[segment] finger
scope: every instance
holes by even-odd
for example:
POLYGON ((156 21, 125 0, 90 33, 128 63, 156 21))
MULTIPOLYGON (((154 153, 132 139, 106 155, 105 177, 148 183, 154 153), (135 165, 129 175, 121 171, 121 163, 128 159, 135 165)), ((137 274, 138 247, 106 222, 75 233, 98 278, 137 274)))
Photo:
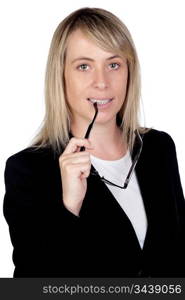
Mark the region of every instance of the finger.
POLYGON ((82 173, 81 175, 81 179, 88 178, 90 174, 90 167, 89 169, 82 173))
POLYGON ((85 152, 81 152, 67 153, 67 154, 63 152, 60 156, 59 159, 59 163, 61 163, 71 160, 71 159, 74 160, 77 158, 88 158, 90 161, 90 153, 87 151, 83 151, 85 152))
POLYGON ((69 142, 63 153, 64 154, 73 153, 77 151, 78 149, 78 147, 82 147, 83 146, 87 148, 92 149, 92 147, 91 142, 87 139, 72 138, 69 142))
POLYGON ((87 162, 87 163, 91 163, 90 156, 91 155, 87 152, 86 151, 85 155, 78 155, 81 154, 81 151, 80 153, 66 154, 64 154, 66 155, 60 158, 62 159, 59 159, 64 167, 65 165, 70 164, 75 164, 87 162))
POLYGON ((76 177, 81 177, 82 174, 86 172, 90 172, 90 169, 91 167, 89 163, 79 163, 81 164, 68 165, 66 166, 65 173, 69 175, 71 176, 69 177, 78 176, 76 177))

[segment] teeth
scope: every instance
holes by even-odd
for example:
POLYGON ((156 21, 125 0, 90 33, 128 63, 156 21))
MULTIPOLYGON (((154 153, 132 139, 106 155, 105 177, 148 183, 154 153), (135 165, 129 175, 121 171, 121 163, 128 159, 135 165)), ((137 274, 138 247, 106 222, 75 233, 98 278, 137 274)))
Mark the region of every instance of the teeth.
POLYGON ((113 99, 108 99, 100 100, 96 99, 88 98, 89 101, 93 103, 98 102, 96 103, 102 105, 107 103, 111 101, 113 99))

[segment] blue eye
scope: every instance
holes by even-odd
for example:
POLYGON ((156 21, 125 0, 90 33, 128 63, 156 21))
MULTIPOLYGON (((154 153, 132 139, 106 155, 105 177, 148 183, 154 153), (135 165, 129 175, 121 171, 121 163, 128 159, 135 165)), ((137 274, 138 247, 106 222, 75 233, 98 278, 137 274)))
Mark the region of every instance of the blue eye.
POLYGON ((83 71, 87 70, 88 66, 87 64, 80 64, 82 65, 78 66, 78 70, 79 69, 83 71))
POLYGON ((113 68, 115 70, 119 68, 121 66, 117 63, 111 63, 110 65, 112 70, 113 68))

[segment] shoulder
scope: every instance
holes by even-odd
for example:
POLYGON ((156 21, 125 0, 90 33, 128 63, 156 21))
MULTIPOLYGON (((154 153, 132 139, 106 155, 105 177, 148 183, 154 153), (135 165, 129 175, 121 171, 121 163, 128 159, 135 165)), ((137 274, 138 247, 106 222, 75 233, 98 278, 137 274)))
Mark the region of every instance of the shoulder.
POLYGON ((24 171, 36 169, 40 169, 38 168, 47 164, 52 164, 56 159, 57 154, 49 147, 45 148, 41 148, 29 147, 18 152, 9 157, 6 162, 6 167, 5 171, 12 170, 16 170, 18 169, 24 171))
POLYGON ((142 134, 143 140, 143 144, 147 146, 151 146, 155 148, 156 149, 157 147, 161 149, 162 148, 175 148, 175 144, 172 138, 167 132, 161 131, 154 129, 149 129, 146 133, 142 134))
POLYGON ((151 129, 146 132, 141 134, 143 142, 143 147, 141 153, 141 157, 140 161, 146 168, 147 169, 148 167, 152 170, 159 173, 163 170, 166 174, 167 172, 171 173, 173 168, 173 172, 174 172, 178 171, 178 167, 176 149, 175 144, 172 138, 168 133, 154 129, 151 129))
POLYGON ((156 161, 163 163, 164 161, 168 161, 172 159, 176 159, 176 149, 175 144, 172 138, 167 132, 161 131, 154 129, 150 129, 145 131, 141 129, 141 135, 143 142, 142 157, 144 157, 151 161, 151 157, 153 162, 158 162, 156 161))

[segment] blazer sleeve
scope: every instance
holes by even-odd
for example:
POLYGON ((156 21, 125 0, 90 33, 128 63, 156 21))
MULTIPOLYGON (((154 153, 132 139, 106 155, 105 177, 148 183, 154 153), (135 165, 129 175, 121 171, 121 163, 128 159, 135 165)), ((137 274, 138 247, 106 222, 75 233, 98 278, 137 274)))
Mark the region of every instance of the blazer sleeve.
POLYGON ((165 154, 167 169, 168 169, 171 180, 171 184, 175 199, 176 199, 176 205, 179 217, 179 223, 183 225, 183 229, 185 225, 185 201, 179 172, 176 149, 175 144, 172 138, 167 134, 166 135, 166 148, 167 146, 166 152, 166 156, 165 154))
POLYGON ((66 209, 62 203, 62 199, 59 201, 55 199, 50 199, 50 196, 40 186, 42 179, 39 180, 38 175, 33 170, 32 165, 29 161, 17 156, 13 156, 7 160, 5 171, 5 186, 6 190, 4 200, 4 215, 9 227, 11 240, 14 248, 13 253, 13 260, 15 267, 14 277, 47 277, 56 276, 57 265, 62 264, 65 260, 65 256, 70 247, 74 249, 79 227, 79 218, 66 209))
MULTIPOLYGON (((177 221, 178 221, 178 225, 180 236, 180 245, 179 250, 182 251, 182 257, 184 258, 182 262, 185 261, 185 201, 182 187, 180 177, 178 164, 176 150, 175 144, 173 140, 168 134, 164 133, 162 134, 166 137, 162 140, 165 141, 165 147, 163 147, 164 151, 165 151, 164 156, 166 167, 168 173, 167 173, 170 179, 170 184, 169 188, 170 188, 173 195, 173 198, 175 202, 177 221)), ((185 267, 185 263, 184 264, 184 269, 185 267)))

